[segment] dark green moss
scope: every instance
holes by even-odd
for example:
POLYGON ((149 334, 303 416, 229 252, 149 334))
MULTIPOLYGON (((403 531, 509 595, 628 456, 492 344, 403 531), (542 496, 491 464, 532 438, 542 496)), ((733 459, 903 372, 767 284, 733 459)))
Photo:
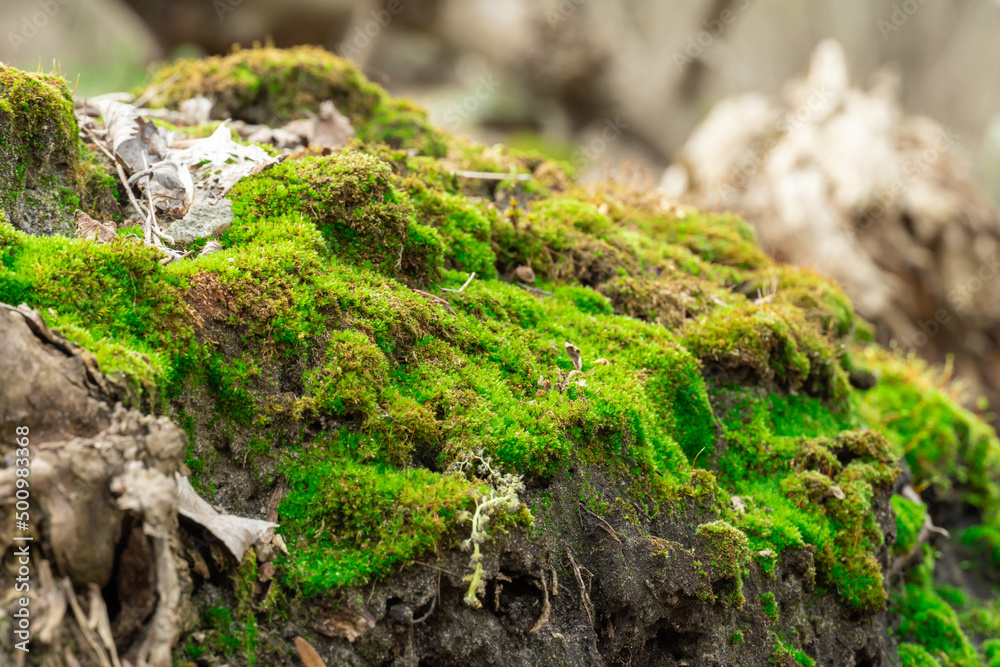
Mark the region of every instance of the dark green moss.
POLYGON ((725 602, 738 609, 742 609, 745 599, 743 593, 742 577, 750 559, 749 543, 746 534, 724 521, 717 521, 697 527, 696 535, 708 561, 709 575, 713 582, 723 580, 726 585, 725 602))

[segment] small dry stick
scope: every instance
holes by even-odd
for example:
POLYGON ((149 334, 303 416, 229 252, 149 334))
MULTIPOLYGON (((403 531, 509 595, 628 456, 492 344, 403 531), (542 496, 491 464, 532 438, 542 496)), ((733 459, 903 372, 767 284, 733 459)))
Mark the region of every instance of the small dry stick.
POLYGON ((620 544, 622 543, 613 527, 604 519, 589 509, 581 501, 578 507, 599 521, 602 528, 611 535, 612 538, 620 544))
POLYGON ((580 568, 577 564, 571 552, 567 548, 567 554, 571 565, 574 571, 574 574, 581 592, 581 600, 590 622, 592 629, 594 624, 592 611, 591 610, 592 606, 587 589, 584 584, 580 572, 580 568))
POLYGON ((142 107, 158 93, 166 87, 173 83, 179 77, 180 73, 179 72, 172 75, 160 83, 146 91, 144 94, 132 102, 132 106, 136 108, 142 107))
POLYGON ((541 586, 543 593, 543 602, 541 612, 535 623, 527 633, 531 634, 535 633, 547 624, 549 619, 551 608, 546 580, 544 570, 542 570, 539 577, 541 581, 541 586))
POLYGON ((485 172, 458 170, 453 170, 450 174, 464 178, 488 180, 510 180, 527 181, 533 178, 533 174, 518 174, 491 172, 485 172))
POLYGON ((440 297, 418 289, 411 288, 414 292, 423 297, 446 308, 451 314, 455 315, 454 311, 448 302, 444 299, 440 297))
POLYGON ((472 272, 468 279, 467 279, 459 289, 455 290, 456 289, 443 288, 442 287, 443 291, 457 293, 461 293, 471 282, 476 275, 476 272, 472 272))

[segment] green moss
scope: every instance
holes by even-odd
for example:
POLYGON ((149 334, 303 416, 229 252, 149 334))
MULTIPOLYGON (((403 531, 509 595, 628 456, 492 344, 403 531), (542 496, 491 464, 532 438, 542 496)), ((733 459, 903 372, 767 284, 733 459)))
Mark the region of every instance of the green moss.
POLYGON ((318 47, 303 46, 285 50, 270 48, 237 49, 226 55, 199 60, 181 59, 160 69, 151 80, 150 87, 161 86, 151 102, 155 105, 176 107, 183 100, 203 94, 214 102, 212 113, 215 118, 233 118, 254 123, 281 124, 316 111, 324 100, 332 100, 340 112, 348 117, 359 136, 366 141, 386 143, 397 148, 414 148, 426 154, 440 156, 444 154, 446 143, 443 133, 430 125, 424 111, 412 103, 391 99, 381 87, 368 81, 356 66, 318 47), (163 85, 170 77, 175 77, 171 83, 163 85))
POLYGON ((929 369, 925 362, 912 357, 906 358, 868 346, 856 356, 881 377, 875 388, 856 396, 860 412, 868 423, 879 425, 905 458, 914 476, 917 488, 933 484, 941 494, 950 494, 980 510, 986 525, 1000 526, 1000 443, 993 429, 961 405, 959 388, 948 383, 949 369, 942 375, 929 369))
POLYGON ((724 600, 736 609, 742 609, 745 599, 743 593, 743 573, 749 562, 750 556, 747 536, 741 531, 724 521, 717 521, 699 526, 696 532, 696 536, 708 559, 709 575, 713 582, 723 580, 727 587, 724 600))
POLYGON ((915 569, 908 582, 893 599, 894 611, 900 615, 901 621, 897 634, 901 641, 921 646, 929 655, 945 664, 963 667, 981 664, 976 651, 963 630, 957 612, 933 587, 932 578, 934 558, 930 549, 924 546, 924 562, 915 569))
POLYGON ((774 594, 770 592, 762 593, 760 600, 762 608, 765 614, 773 619, 778 620, 778 609, 776 600, 774 594))
POLYGON ((419 178, 410 176, 401 183, 412 199, 418 221, 433 228, 441 237, 444 247, 445 266, 450 269, 467 272, 475 272, 482 278, 496 278, 496 258, 490 244, 491 217, 496 212, 478 203, 471 202, 467 198, 432 188, 419 178))
POLYGON ((940 663, 923 647, 917 644, 904 642, 899 645, 899 649, 898 653, 902 667, 940 667, 940 663))
POLYGON ((744 642, 744 635, 741 629, 734 631, 730 637, 730 643, 734 645, 740 644, 744 642))
POLYGON ((684 338, 685 346, 703 362, 714 364, 737 380, 767 384, 773 382, 787 391, 795 392, 801 390, 811 395, 837 399, 845 397, 848 391, 846 376, 834 360, 836 356, 828 341, 813 328, 803 322, 798 312, 779 305, 746 303, 732 308, 721 308, 689 325, 684 338))
POLYGON ((775 647, 770 662, 780 665, 784 665, 800 667, 813 667, 817 663, 801 650, 787 644, 778 637, 774 636, 775 647))
POLYGON ((73 178, 79 157, 80 145, 72 98, 65 82, 59 77, 25 72, 0 64, 0 207, 11 221, 18 222, 20 215, 15 212, 25 190, 37 191, 34 197, 52 196, 53 204, 64 209, 79 203, 73 178))
POLYGON ((927 510, 926 506, 912 501, 901 496, 895 495, 890 499, 895 515, 897 534, 896 542, 893 548, 893 552, 898 555, 908 554, 916 545, 918 535, 927 515, 927 510))
MULTIPOLYGON (((285 162, 242 181, 232 192, 235 217, 218 253, 161 266, 155 253, 136 244, 30 238, 0 223, 0 301, 30 304, 98 357, 100 364, 182 419, 191 439, 187 462, 207 496, 236 456, 263 486, 281 476, 291 488, 279 511, 293 555, 279 566, 279 586, 291 600, 388 576, 410 563, 455 548, 469 531, 462 518, 479 483, 439 472, 479 449, 503 472, 519 474, 535 490, 576 469, 585 505, 602 514, 623 507, 697 528, 699 597, 743 607, 743 579, 755 565, 772 577, 789 552, 803 559, 806 594, 819 584, 861 617, 885 607, 879 554, 884 546, 876 515, 888 502, 900 456, 905 456, 917 483, 980 509, 984 522, 961 535, 967 544, 997 554, 1000 453, 996 436, 942 383, 911 360, 848 345, 863 327, 838 288, 809 271, 774 265, 755 244, 750 227, 735 217, 681 211, 655 194, 612 185, 574 186, 560 167, 533 155, 449 139, 446 161, 442 136, 428 127, 420 109, 389 99, 348 64, 314 48, 258 49, 166 67, 154 81, 181 74, 157 99, 169 106, 193 94, 209 93, 219 114, 278 123, 332 98, 361 136, 348 151, 285 162), (621 476, 629 498, 612 498, 580 468, 621 476), (882 379, 866 394, 850 389, 845 371, 864 366, 882 379), (533 175, 531 181, 469 179, 453 173, 462 169, 533 175), (508 281, 520 264, 534 268, 541 291, 529 291, 508 281), (582 351, 581 374, 565 351, 567 341, 582 351)), ((971 665, 973 642, 996 631, 993 608, 935 587, 928 571, 908 582, 892 600, 909 653, 971 665)), ((204 619, 220 639, 191 649, 230 656, 260 648, 250 590, 253 563, 243 563, 236 581, 237 616, 204 619)), ((895 498, 900 554, 922 519, 921 509, 895 498)), ((115 180, 100 162, 85 156, 94 192, 109 193, 115 180)), ((811 665, 811 658, 777 638, 776 659, 811 665)), ((777 615, 775 599, 764 596, 765 613, 777 615)), ((521 531, 531 520, 521 515, 508 526, 521 531)))
POLYGON ((363 153, 344 152, 330 156, 289 161, 273 167, 258 177, 241 181, 231 193, 234 215, 244 217, 278 218, 293 213, 298 213, 308 218, 321 230, 331 253, 359 266, 372 268, 390 276, 395 276, 400 270, 404 246, 407 242, 413 214, 408 199, 391 185, 391 172, 386 164, 363 153))
POLYGON ((280 509, 283 524, 294 539, 292 567, 304 592, 309 594, 337 586, 359 583, 388 574, 434 548, 446 532, 456 526, 459 513, 471 507, 470 483, 461 478, 444 476, 425 470, 400 471, 312 454, 299 453, 298 460, 289 461, 286 467, 290 490, 280 509))

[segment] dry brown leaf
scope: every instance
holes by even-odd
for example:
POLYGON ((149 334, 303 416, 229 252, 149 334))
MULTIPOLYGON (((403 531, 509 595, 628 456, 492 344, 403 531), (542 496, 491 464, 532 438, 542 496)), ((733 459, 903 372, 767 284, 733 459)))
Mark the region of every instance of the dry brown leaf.
POLYGON ((241 561, 248 548, 255 543, 264 540, 267 533, 277 526, 275 523, 242 517, 221 514, 197 494, 186 477, 175 473, 178 491, 178 512, 207 529, 224 544, 237 561, 241 561))
POLYGON ((167 154, 166 142, 152 122, 141 118, 134 107, 111 100, 103 99, 98 102, 98 107, 104 120, 107 131, 112 143, 113 152, 131 174, 143 170, 167 154))
POLYGON ((318 653, 309 642, 300 636, 297 636, 294 641, 298 654, 306 667, 326 667, 325 663, 321 658, 318 653))
POLYGON ((81 210, 76 210, 75 214, 75 218, 77 226, 75 237, 90 240, 94 240, 100 243, 110 243, 117 238, 116 227, 114 222, 102 223, 92 218, 81 210))
POLYGON ((198 258, 199 257, 205 256, 221 250, 222 248, 221 244, 215 240, 209 240, 198 254, 198 258))
POLYGON ((358 612, 345 611, 334 614, 325 619, 318 621, 313 625, 314 629, 327 636, 337 638, 342 638, 352 643, 368 631, 374 629, 376 625, 375 620, 367 610, 362 609, 358 612))
POLYGON ((577 371, 582 371, 582 360, 581 353, 578 347, 571 343, 567 342, 565 344, 566 352, 571 359, 577 371))

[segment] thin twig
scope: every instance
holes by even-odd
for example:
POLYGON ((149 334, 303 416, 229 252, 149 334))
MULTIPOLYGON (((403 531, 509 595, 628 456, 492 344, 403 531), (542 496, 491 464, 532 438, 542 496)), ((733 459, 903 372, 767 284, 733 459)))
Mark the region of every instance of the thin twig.
POLYGON ((440 596, 440 588, 441 574, 439 571, 438 582, 438 590, 436 595, 432 599, 430 608, 424 615, 419 618, 412 621, 412 624, 419 624, 425 622, 431 615, 435 609, 436 603, 440 596))
POLYGON ((545 296, 551 296, 554 294, 548 291, 518 282, 514 284, 529 292, 545 296))
POLYGON ((532 634, 538 631, 548 623, 551 609, 546 580, 544 570, 540 570, 541 587, 543 592, 543 602, 541 612, 538 618, 528 633, 532 634))
POLYGON ((582 502, 578 502, 579 507, 584 511, 599 521, 602 528, 612 536, 612 538, 620 544, 622 543, 613 527, 608 524, 607 521, 586 507, 582 502))
POLYGON ((452 170, 451 175, 472 179, 493 180, 512 180, 525 181, 533 179, 533 174, 518 174, 491 172, 485 172, 458 170, 452 170))
POLYGON ((443 288, 442 287, 443 291, 457 293, 461 293, 471 282, 476 275, 476 272, 472 272, 468 278, 459 289, 455 290, 456 289, 443 288))
POLYGON ((592 629, 594 625, 592 610, 592 606, 587 589, 584 584, 580 572, 580 568, 577 564, 571 552, 567 548, 567 554, 581 593, 581 600, 590 622, 592 629))
POLYGON ((414 292, 423 297, 446 308, 450 313, 454 315, 456 314, 449 303, 444 299, 440 297, 418 289, 411 288, 414 292))
POLYGON ((143 106, 164 88, 176 81, 180 74, 178 71, 166 79, 148 90, 141 96, 132 102, 132 106, 138 108, 143 106))

